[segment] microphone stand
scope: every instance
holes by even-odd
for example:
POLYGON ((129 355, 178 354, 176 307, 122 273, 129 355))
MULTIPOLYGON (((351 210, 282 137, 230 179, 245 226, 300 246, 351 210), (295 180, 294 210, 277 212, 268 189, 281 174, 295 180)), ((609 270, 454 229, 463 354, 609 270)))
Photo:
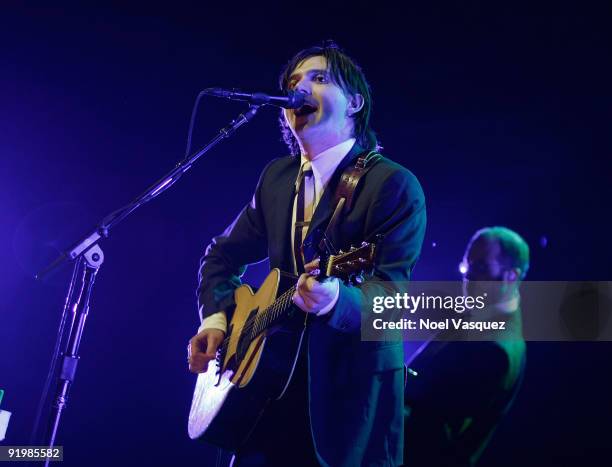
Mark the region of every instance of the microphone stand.
MULTIPOLYGON (((182 160, 168 173, 152 185, 128 205, 111 213, 102 220, 95 230, 77 242, 66 252, 62 253, 56 260, 36 275, 36 279, 41 279, 66 261, 74 262, 74 268, 65 303, 57 342, 60 347, 63 339, 63 331, 67 314, 71 312, 66 342, 61 353, 56 352, 52 360, 49 375, 53 374, 56 367, 61 367, 54 400, 48 420, 48 426, 45 436, 45 445, 49 448, 53 448, 58 430, 61 415, 67 404, 70 387, 74 381, 79 357, 78 353, 89 308, 95 278, 104 260, 104 254, 98 243, 103 238, 107 238, 111 229, 127 217, 138 208, 150 201, 175 183, 198 159, 224 139, 229 137, 241 126, 249 121, 256 115, 259 105, 251 105, 249 109, 230 122, 228 126, 220 130, 219 134, 198 152, 182 160)), ((46 458, 45 467, 49 466, 50 459, 46 458)))

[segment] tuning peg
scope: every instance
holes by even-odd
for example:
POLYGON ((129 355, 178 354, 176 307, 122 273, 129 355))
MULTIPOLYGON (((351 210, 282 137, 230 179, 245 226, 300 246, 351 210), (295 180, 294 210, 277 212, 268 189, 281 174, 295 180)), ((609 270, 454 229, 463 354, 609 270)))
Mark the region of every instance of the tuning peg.
POLYGON ((364 247, 368 245, 368 243, 364 241, 361 243, 361 247, 364 247))
POLYGON ((362 274, 362 273, 357 274, 353 273, 352 275, 351 273, 348 279, 348 284, 351 285, 358 284, 362 284, 365 280, 365 279, 362 274))
POLYGON ((354 251, 357 249, 355 246, 351 246, 349 251, 353 252, 354 251))
POLYGON ((358 257, 358 261, 361 263, 365 263, 368 261, 364 258, 360 257, 359 259, 358 257))
POLYGON ((345 252, 341 249, 339 252, 340 255, 344 254, 345 252))

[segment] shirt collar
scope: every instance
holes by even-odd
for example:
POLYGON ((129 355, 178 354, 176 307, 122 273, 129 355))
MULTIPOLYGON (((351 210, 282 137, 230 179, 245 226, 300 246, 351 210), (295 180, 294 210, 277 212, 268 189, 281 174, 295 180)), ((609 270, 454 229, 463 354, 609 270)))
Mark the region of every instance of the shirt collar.
MULTIPOLYGON (((340 163, 353 147, 356 141, 356 138, 350 138, 345 141, 325 150, 317 155, 310 161, 314 177, 324 186, 331 177, 340 163)), ((302 165, 309 160, 302 154, 301 157, 301 165, 302 165)))

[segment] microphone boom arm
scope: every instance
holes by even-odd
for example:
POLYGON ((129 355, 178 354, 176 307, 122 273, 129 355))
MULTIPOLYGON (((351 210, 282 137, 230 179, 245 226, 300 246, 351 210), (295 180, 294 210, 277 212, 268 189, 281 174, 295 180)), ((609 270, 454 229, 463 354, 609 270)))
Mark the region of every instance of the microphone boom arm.
POLYGON ((99 242, 101 238, 109 237, 109 231, 138 208, 151 200, 172 186, 184 173, 188 171, 197 160, 224 139, 230 137, 239 127, 248 122, 256 115, 259 105, 251 105, 248 110, 241 114, 220 130, 218 135, 196 153, 183 159, 169 172, 153 184, 127 205, 104 217, 95 229, 70 247, 67 251, 63 253, 52 263, 35 275, 35 279, 41 279, 67 260, 74 261, 99 242))

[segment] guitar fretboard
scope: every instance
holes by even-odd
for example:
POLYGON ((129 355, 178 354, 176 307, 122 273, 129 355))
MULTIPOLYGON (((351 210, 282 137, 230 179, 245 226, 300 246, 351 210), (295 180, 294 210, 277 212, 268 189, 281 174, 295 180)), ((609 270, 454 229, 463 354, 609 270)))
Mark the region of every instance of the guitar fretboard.
MULTIPOLYGON (((293 303, 292 298, 297 286, 293 286, 282 294, 269 306, 260 312, 253 321, 247 321, 242 332, 243 335, 249 336, 249 341, 253 340, 267 329, 278 323, 285 315, 293 303)), ((230 341, 230 336, 228 333, 220 346, 221 354, 225 354, 230 341)))
POLYGON ((252 340, 253 339, 282 319, 293 303, 292 298, 297 287, 293 286, 280 296, 269 306, 264 310, 258 314, 250 329, 244 329, 248 332, 252 340))

